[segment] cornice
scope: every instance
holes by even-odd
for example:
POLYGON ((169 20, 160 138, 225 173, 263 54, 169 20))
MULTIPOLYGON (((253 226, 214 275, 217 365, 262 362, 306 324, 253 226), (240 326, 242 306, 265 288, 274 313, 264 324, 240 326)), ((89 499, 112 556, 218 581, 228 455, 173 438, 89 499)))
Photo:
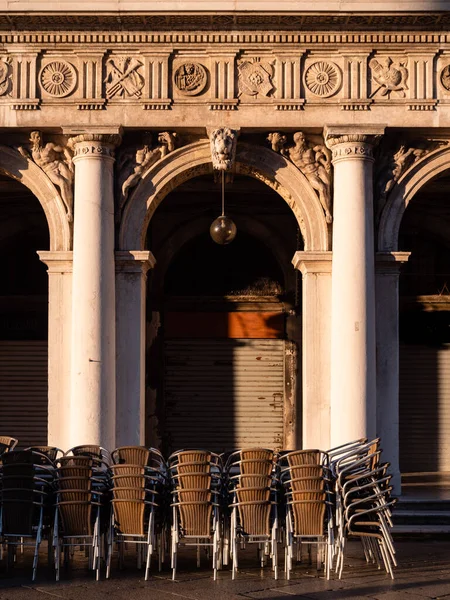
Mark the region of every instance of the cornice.
POLYGON ((145 12, 132 11, 104 13, 100 12, 94 14, 56 11, 52 12, 0 12, 0 31, 43 31, 47 30, 68 31, 72 30, 87 31, 97 31, 101 29, 109 31, 145 31, 149 29, 153 31, 229 31, 239 29, 248 31, 265 30, 298 31, 338 31, 344 29, 351 31, 367 30, 372 31, 384 30, 397 32, 401 29, 428 31, 432 30, 439 31, 447 30, 450 25, 450 10, 428 12, 424 10, 420 12, 404 11, 395 12, 385 11, 375 13, 334 11, 308 12, 288 11, 281 13, 243 12, 197 12, 168 14, 161 12, 145 12))

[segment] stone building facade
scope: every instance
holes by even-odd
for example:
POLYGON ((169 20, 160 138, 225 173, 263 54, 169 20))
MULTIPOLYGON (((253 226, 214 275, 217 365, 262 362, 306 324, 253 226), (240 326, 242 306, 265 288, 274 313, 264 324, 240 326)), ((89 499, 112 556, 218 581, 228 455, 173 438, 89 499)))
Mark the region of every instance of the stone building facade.
POLYGON ((201 2, 103 2, 100 10, 86 3, 20 2, 0 2, 0 240, 6 271, 0 287, 0 433, 15 435, 28 444, 47 443, 65 448, 84 442, 109 446, 147 443, 169 450, 193 443, 223 451, 243 444, 326 449, 360 437, 382 436, 385 457, 392 462, 398 490, 400 472, 443 473, 450 470, 450 352, 449 345, 450 217, 450 12, 447 3, 407 2, 401 9, 361 2, 349 7, 320 2, 314 10, 300 2, 213 2, 206 11, 201 2), (216 246, 209 236, 210 223, 220 214, 222 172, 226 213, 237 225, 236 239, 227 246, 216 246))

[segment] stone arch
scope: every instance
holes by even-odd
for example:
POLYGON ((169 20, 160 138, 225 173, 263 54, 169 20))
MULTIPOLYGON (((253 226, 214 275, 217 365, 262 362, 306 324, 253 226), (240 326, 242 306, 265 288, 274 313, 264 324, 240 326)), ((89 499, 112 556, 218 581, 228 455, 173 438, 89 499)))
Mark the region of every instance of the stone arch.
POLYGON ((382 252, 398 251, 398 239, 401 223, 405 210, 416 193, 433 178, 446 170, 450 169, 450 147, 447 146, 434 151, 412 165, 400 179, 393 189, 383 210, 381 215, 378 233, 378 250, 382 252))
POLYGON ((36 197, 43 208, 49 229, 50 245, 50 251, 66 251, 71 249, 71 229, 68 222, 64 205, 54 185, 40 168, 32 161, 24 157, 15 150, 5 146, 0 146, 0 171, 6 175, 18 181, 27 187, 36 197))
MULTIPOLYGON (((297 221, 304 240, 305 251, 329 250, 329 236, 324 214, 317 195, 305 177, 289 160, 267 148, 238 142, 236 157, 236 172, 258 179, 276 191, 285 200, 292 210, 297 221)), ((183 147, 171 153, 159 161, 145 174, 125 208, 121 224, 119 238, 119 246, 121 250, 133 250, 144 249, 147 227, 157 207, 168 193, 189 179, 212 172, 210 148, 209 140, 202 140, 183 147)))
MULTIPOLYGON (((201 217, 193 223, 185 223, 176 233, 176 234, 166 241, 161 250, 155 257, 157 262, 158 268, 152 281, 152 288, 161 289, 163 285, 165 276, 171 263, 183 246, 209 229, 211 222, 210 218, 205 217, 201 217)), ((248 233, 267 245, 279 265, 284 276, 287 287, 295 285, 293 278, 295 273, 294 269, 290 269, 292 256, 285 248, 283 240, 266 226, 264 223, 252 219, 250 224, 250 218, 241 216, 240 219, 242 230, 248 233)))

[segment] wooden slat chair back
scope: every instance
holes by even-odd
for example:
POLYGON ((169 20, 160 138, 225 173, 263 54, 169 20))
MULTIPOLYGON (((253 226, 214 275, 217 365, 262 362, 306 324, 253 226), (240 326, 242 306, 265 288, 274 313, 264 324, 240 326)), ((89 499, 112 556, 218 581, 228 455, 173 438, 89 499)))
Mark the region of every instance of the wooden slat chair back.
POLYGON ((297 494, 293 493, 292 503, 294 522, 294 535, 299 537, 308 536, 321 536, 325 535, 325 517, 326 503, 324 494, 318 494, 319 498, 314 499, 315 493, 297 494))
POLYGON ((141 446, 124 446, 115 449, 111 454, 112 459, 115 464, 130 464, 135 465, 148 466, 149 461, 151 452, 148 448, 141 446))
POLYGON ((65 453, 61 449, 53 446, 32 446, 26 449, 31 451, 38 452, 44 455, 50 459, 54 464, 57 459, 59 454, 63 455, 65 453))
POLYGON ((206 450, 181 450, 171 455, 168 460, 172 491, 173 524, 172 529, 172 558, 173 578, 175 577, 178 545, 183 542, 200 546, 212 546, 213 566, 215 579, 218 567, 219 537, 219 496, 221 492, 222 468, 221 457, 206 450))
POLYGON ((6 452, 14 450, 18 443, 18 439, 8 436, 0 436, 0 446, 3 448, 0 448, 0 455, 1 453, 6 452))

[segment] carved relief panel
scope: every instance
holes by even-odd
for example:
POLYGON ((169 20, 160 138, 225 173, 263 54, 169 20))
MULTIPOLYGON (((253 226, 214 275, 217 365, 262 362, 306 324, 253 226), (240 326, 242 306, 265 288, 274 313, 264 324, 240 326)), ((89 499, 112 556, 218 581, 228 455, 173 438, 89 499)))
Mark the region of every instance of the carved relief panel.
POLYGON ((105 97, 110 102, 127 100, 126 101, 136 102, 141 99, 145 82, 143 67, 144 65, 142 58, 138 55, 128 54, 114 54, 108 56, 105 65, 105 76, 104 80, 105 88, 105 97))
POLYGON ((185 103, 194 103, 203 102, 210 98, 211 94, 211 58, 201 54, 197 55, 181 53, 174 57, 172 63, 171 78, 172 96, 174 102, 185 103))
POLYGON ((304 61, 303 72, 303 84, 305 97, 309 102, 314 103, 320 102, 326 100, 336 99, 342 95, 343 57, 336 55, 314 53, 309 55, 304 61))
POLYGON ((437 97, 440 103, 444 103, 445 104, 450 103, 450 51, 444 51, 436 61, 436 87, 437 97))
POLYGON ((408 57, 403 54, 389 53, 391 54, 377 53, 369 60, 369 97, 378 101, 383 100, 392 102, 399 99, 403 99, 409 96, 409 81, 410 75, 408 67, 408 57))
POLYGON ((56 100, 57 102, 64 98, 71 96, 77 88, 78 84, 78 70, 74 65, 73 56, 71 62, 68 56, 61 55, 55 56, 47 54, 42 57, 38 77, 38 84, 42 100, 56 100))

